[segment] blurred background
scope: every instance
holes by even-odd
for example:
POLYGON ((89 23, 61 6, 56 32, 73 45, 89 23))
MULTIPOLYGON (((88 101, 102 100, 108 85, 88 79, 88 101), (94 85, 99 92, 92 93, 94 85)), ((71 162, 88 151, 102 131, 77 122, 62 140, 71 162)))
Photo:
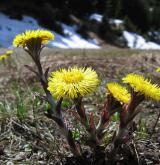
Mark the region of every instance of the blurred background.
POLYGON ((0 0, 0 47, 11 47, 13 38, 18 34, 28 29, 46 28, 52 31, 55 35, 55 41, 50 43, 48 47, 71 48, 96 48, 96 49, 110 45, 118 47, 127 48, 125 47, 140 49, 160 49, 160 23, 159 19, 160 15, 160 0, 57 0, 0 0))

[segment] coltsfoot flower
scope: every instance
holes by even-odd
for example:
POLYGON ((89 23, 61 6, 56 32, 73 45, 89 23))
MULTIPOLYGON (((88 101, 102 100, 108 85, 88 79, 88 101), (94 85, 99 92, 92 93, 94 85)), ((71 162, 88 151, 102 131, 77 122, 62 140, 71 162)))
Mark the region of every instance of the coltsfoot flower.
POLYGON ((66 69, 62 69, 58 71, 52 72, 50 77, 49 78, 48 89, 55 98, 59 99, 62 97, 64 97, 72 99, 77 98, 80 96, 82 97, 92 92, 94 92, 99 83, 99 81, 97 73, 91 68, 80 68, 74 67, 72 68, 66 69))
POLYGON ((7 55, 0 55, 0 61, 2 60, 6 60, 4 59, 8 58, 7 55))
POLYGON ((158 68, 157 67, 156 72, 160 72, 160 68, 158 68))
POLYGON ((6 53, 6 55, 10 55, 14 53, 13 52, 12 50, 8 50, 4 53, 6 53))
POLYGON ((110 82, 112 83, 109 83, 106 85, 107 89, 117 101, 124 103, 128 103, 129 102, 131 98, 131 94, 128 92, 127 88, 122 86, 119 84, 115 82, 110 82))
POLYGON ((13 45, 16 47, 23 47, 23 48, 27 47, 34 46, 38 43, 38 44, 43 45, 47 44, 49 41, 54 39, 54 35, 49 31, 45 30, 28 30, 24 32, 25 33, 19 34, 17 35, 13 41, 13 45))
POLYGON ((150 80, 144 78, 142 75, 130 73, 131 74, 129 74, 125 77, 123 78, 123 82, 128 84, 132 87, 134 91, 139 93, 139 94, 143 95, 147 98, 154 99, 152 100, 160 101, 160 87, 156 84, 152 84, 150 80))

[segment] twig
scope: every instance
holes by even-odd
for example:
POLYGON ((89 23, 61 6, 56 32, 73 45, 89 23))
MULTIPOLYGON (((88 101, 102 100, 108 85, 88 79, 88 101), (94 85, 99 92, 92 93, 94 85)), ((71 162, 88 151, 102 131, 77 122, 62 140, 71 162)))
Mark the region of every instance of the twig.
POLYGON ((141 164, 138 152, 135 144, 133 140, 132 139, 133 148, 137 159, 138 165, 142 165, 141 164))
POLYGON ((150 134, 150 140, 153 135, 155 131, 155 129, 158 123, 160 116, 160 111, 158 115, 155 123, 150 134))

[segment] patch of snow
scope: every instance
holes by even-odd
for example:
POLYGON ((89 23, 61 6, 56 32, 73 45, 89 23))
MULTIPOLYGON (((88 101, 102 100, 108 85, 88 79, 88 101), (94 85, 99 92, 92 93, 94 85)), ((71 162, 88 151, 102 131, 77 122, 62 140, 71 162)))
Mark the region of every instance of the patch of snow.
MULTIPOLYGON (((24 15, 22 20, 11 19, 7 16, 1 13, 0 14, 0 47, 10 47, 12 46, 12 42, 15 36, 20 33, 24 32, 25 30, 44 29, 44 28, 40 26, 36 20, 32 18, 24 15)), ((63 36, 53 31, 51 32, 53 32, 55 36, 55 40, 52 41, 46 46, 51 47, 55 47, 68 49, 69 48, 93 49, 97 49, 100 48, 99 45, 98 41, 95 39, 89 39, 87 40, 83 38, 76 32, 77 28, 76 26, 69 26, 65 24, 61 24, 64 31, 65 36, 63 36)), ((127 32, 129 31, 125 31, 124 30, 123 35, 127 41, 128 45, 128 47, 136 49, 160 49, 160 45, 157 44, 153 42, 148 42, 141 36, 135 33, 127 32)), ((102 15, 95 13, 91 15, 89 19, 98 21, 98 22, 102 21, 102 15)), ((110 21, 116 24, 122 24, 123 22, 122 20, 116 19, 111 19, 110 21)), ((155 33, 156 36, 159 33, 155 33)))
POLYGON ((127 40, 128 46, 128 47, 136 49, 160 49, 160 45, 157 44, 153 42, 148 42, 141 36, 135 33, 127 32, 129 31, 124 31, 123 34, 124 38, 127 40))
POLYGON ((122 24, 123 24, 123 20, 117 19, 110 19, 109 22, 111 24, 116 24, 118 26, 122 24))
POLYGON ((62 27, 64 30, 64 34, 67 36, 63 37, 56 33, 56 39, 55 41, 50 43, 50 45, 54 46, 58 46, 62 48, 82 48, 82 49, 86 48, 90 49, 89 48, 95 49, 94 48, 96 49, 99 48, 98 44, 93 43, 91 40, 87 40, 83 39, 82 38, 79 34, 76 33, 76 26, 70 26, 63 24, 62 23, 62 27))
POLYGON ((102 20, 103 16, 99 14, 95 13, 93 15, 92 13, 89 17, 89 20, 94 20, 98 22, 102 22, 102 20))
MULTIPOLYGON (((123 31, 123 36, 126 40, 128 44, 129 49, 130 48, 137 49, 160 49, 160 44, 158 43, 147 41, 141 36, 135 33, 130 32, 126 31, 123 31)), ((89 16, 89 20, 94 20, 98 22, 102 22, 102 20, 103 16, 99 14, 95 13, 89 16)), ((109 24, 119 26, 123 24, 124 23, 123 20, 117 19, 109 19, 109 24)), ((150 31, 149 35, 152 36, 150 35, 154 36, 154 40, 155 39, 158 41, 160 41, 159 39, 160 37, 160 32, 156 32, 152 33, 150 31)))
MULTIPOLYGON (((95 13, 94 13, 89 16, 89 20, 94 20, 98 22, 102 22, 103 16, 103 15, 95 13)), ((112 24, 120 25, 123 24, 123 20, 117 19, 111 19, 113 18, 109 19, 109 23, 112 24)))
MULTIPOLYGON (((36 20, 32 18, 24 15, 22 20, 11 19, 7 16, 1 13, 0 14, 0 46, 3 47, 10 47, 12 46, 12 42, 15 36, 20 33, 24 32, 25 30, 44 29, 44 28, 40 26, 36 20)), ((62 24, 62 26, 66 35, 67 36, 63 36, 53 31, 51 32, 53 32, 55 36, 55 40, 51 41, 48 45, 48 47, 68 48, 80 48, 84 49, 87 48, 92 49, 96 49, 100 48, 98 44, 98 42, 94 42, 93 40, 88 40, 84 39, 77 33, 76 32, 76 27, 72 26, 68 26, 64 24, 62 24)))

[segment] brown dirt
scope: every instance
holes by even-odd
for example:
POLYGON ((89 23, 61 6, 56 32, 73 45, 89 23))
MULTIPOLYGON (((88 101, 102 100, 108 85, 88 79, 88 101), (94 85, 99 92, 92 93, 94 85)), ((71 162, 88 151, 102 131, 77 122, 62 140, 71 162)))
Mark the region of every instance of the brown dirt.
MULTIPOLYGON (((133 51, 120 49, 100 50, 61 50, 45 49, 42 54, 42 61, 44 68, 50 67, 50 72, 58 68, 74 66, 75 65, 86 67, 87 66, 93 67, 98 73, 102 81, 102 89, 104 91, 105 83, 111 81, 118 81, 129 72, 140 73, 147 77, 150 77, 158 83, 160 82, 160 75, 155 72, 155 68, 160 67, 160 58, 159 51, 133 51)), ((11 120, 1 123, 0 148, 0 152, 1 158, 0 163, 5 164, 10 161, 16 164, 24 164, 28 161, 32 164, 57 164, 64 164, 64 149, 67 156, 69 155, 68 147, 64 142, 64 138, 59 138, 60 136, 59 131, 57 134, 57 129, 55 125, 45 118, 42 115, 42 111, 40 111, 37 122, 38 126, 40 129, 40 135, 36 135, 35 130, 30 130, 30 126, 34 123, 28 123, 28 121, 21 125, 18 121, 11 120), (8 137, 5 134, 9 128, 8 137), (54 138, 54 144, 50 145, 53 140, 54 138), (27 147, 32 144, 32 148, 27 147), (48 130, 46 134, 45 133, 46 128, 48 130), (10 149, 14 150, 11 152, 8 150, 10 149), (13 149, 13 144, 16 147, 13 149), (58 147, 63 145, 63 147, 58 147)), ((38 83, 33 73, 27 70, 24 64, 28 64, 33 67, 34 66, 27 54, 21 49, 16 49, 15 53, 12 57, 14 64, 8 69, 7 69, 1 65, 0 76, 0 86, 3 92, 4 85, 6 87, 12 82, 10 81, 23 79, 29 86, 31 86, 38 83)), ((133 140, 128 147, 135 145, 134 152, 138 152, 136 159, 141 159, 141 165, 156 165, 160 164, 160 121, 159 121, 152 138, 133 140)), ((146 102, 142 107, 143 111, 138 117, 137 121, 141 118, 145 118, 149 132, 151 132, 160 108, 159 103, 146 102)), ((100 157, 95 160, 93 158, 93 154, 88 152, 83 154, 85 155, 83 161, 73 157, 66 158, 70 164, 77 164, 77 162, 81 162, 81 164, 92 165, 90 164, 100 165, 105 164, 105 157, 106 153, 102 153, 98 150, 97 152, 105 156, 100 157), (103 163, 94 163, 101 159, 103 163)), ((124 163, 124 159, 111 164, 116 165, 130 164, 131 158, 124 163)), ((1 94, 0 99, 4 99, 1 94)), ((12 97, 8 96, 9 99, 13 99, 12 97)), ((65 158, 66 165, 67 163, 65 158)))

